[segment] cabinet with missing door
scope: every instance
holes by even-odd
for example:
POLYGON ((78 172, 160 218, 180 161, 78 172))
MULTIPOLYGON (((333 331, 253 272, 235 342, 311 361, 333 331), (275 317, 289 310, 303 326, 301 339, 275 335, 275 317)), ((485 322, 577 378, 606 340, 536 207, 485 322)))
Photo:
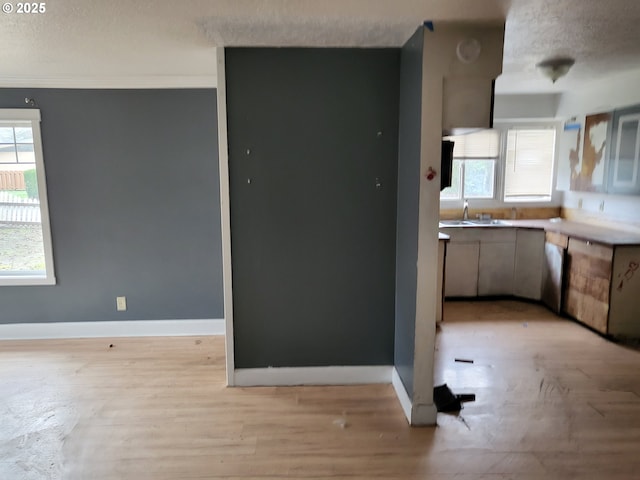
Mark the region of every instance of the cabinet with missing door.
POLYGON ((601 333, 615 337, 623 338, 627 337, 640 338, 640 273, 637 268, 640 263, 640 246, 629 245, 615 246, 569 237, 566 260, 566 268, 563 301, 563 308, 565 313, 601 333))

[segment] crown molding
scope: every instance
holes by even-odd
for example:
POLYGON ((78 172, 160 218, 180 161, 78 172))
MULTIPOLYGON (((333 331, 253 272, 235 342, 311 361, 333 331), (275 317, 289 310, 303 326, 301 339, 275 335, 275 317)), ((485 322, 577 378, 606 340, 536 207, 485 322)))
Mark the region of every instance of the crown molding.
POLYGON ((0 75, 0 88, 58 88, 91 89, 128 89, 200 88, 217 88, 217 75, 188 76, 172 75, 130 76, 61 76, 39 77, 17 77, 0 75))

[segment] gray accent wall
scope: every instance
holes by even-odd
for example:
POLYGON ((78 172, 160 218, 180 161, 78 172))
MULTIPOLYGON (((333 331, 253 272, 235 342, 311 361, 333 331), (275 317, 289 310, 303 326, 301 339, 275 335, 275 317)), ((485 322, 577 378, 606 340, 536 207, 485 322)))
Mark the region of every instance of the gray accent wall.
POLYGON ((24 97, 34 97, 41 112, 41 125, 57 285, 0 287, 0 323, 10 323, 223 318, 223 308, 216 100, 216 89, 101 90, 46 89, 0 89, 0 108, 25 108, 24 97), (115 298, 118 294, 127 296, 128 312, 116 312, 115 298))
POLYGON ((399 136, 396 253, 395 343, 394 364, 409 396, 413 397, 417 276, 418 230, 422 99, 422 57, 424 28, 419 28, 401 50, 399 136))
POLYGON ((399 92, 399 49, 323 49, 231 48, 225 50, 228 120, 233 280, 235 368, 349 365, 389 365, 393 363, 398 106, 399 92))

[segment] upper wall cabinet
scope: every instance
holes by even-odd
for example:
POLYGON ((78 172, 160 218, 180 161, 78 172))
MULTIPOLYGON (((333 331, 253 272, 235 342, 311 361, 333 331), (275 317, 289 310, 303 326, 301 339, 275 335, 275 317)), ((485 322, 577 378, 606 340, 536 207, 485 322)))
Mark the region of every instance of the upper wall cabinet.
POLYGON ((640 194, 639 170, 640 166, 640 105, 615 111, 612 125, 609 170, 608 192, 616 194, 640 194))

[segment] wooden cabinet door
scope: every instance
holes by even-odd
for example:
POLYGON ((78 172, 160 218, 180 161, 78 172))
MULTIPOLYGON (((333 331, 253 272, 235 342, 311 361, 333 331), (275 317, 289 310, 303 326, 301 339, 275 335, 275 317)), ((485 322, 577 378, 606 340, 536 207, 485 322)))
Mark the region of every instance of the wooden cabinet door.
POLYGON ((536 300, 541 300, 542 280, 542 275, 544 259, 545 232, 541 230, 525 229, 518 229, 516 233, 515 271, 514 278, 514 292, 515 296, 536 300))
POLYGON ((616 246, 612 272, 612 286, 611 290, 608 332, 612 337, 640 339, 640 281, 640 246, 632 245, 616 246))
POLYGON ((515 251, 515 242, 482 242, 480 248, 478 282, 478 296, 501 295, 512 295, 514 292, 514 273, 515 251))
POLYGON ((478 274, 479 242, 450 242, 447 246, 447 254, 445 268, 445 297, 475 297, 478 293, 478 274))
POLYGON ((607 333, 608 327, 609 300, 611 280, 613 249, 608 246, 581 240, 570 238, 568 246, 566 267, 567 271, 563 305, 566 313, 601 333, 607 333))

